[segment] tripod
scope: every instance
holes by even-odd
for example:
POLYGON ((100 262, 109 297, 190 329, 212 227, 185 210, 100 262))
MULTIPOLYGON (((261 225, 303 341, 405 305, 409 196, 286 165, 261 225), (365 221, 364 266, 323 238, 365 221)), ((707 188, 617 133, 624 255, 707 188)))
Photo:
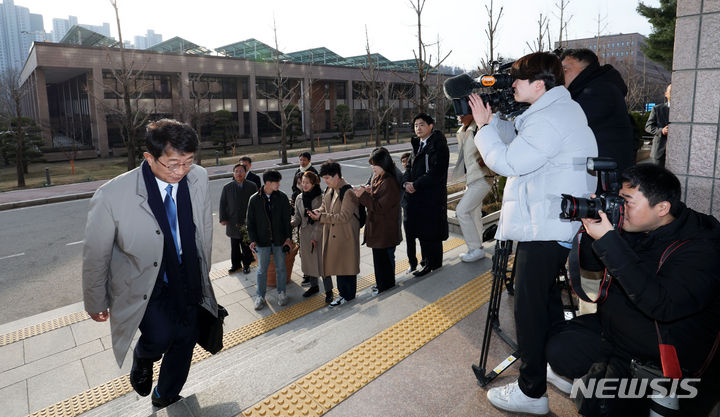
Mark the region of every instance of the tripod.
POLYGON ((493 380, 518 359, 518 347, 514 340, 500 328, 499 319, 499 311, 503 285, 506 287, 509 295, 514 295, 514 268, 508 271, 507 264, 512 251, 513 241, 498 241, 494 252, 492 270, 493 279, 481 351, 481 357, 478 365, 471 365, 480 385, 485 386, 493 380), (515 352, 486 375, 486 368, 491 336, 494 330, 515 352))
MULTIPOLYGON (((485 386, 492 381, 519 358, 518 344, 500 328, 499 319, 500 302, 504 284, 510 296, 514 295, 515 262, 509 272, 507 268, 509 257, 512 252, 513 241, 498 241, 493 258, 492 272, 493 278, 486 322, 481 351, 480 361, 478 365, 471 365, 480 385, 485 386), (515 351, 487 374, 486 369, 491 336, 493 331, 515 351)), ((558 273, 556 281, 561 294, 565 289, 568 299, 568 304, 563 303, 563 309, 571 314, 566 319, 574 318, 577 307, 574 302, 566 268, 562 267, 558 273)))

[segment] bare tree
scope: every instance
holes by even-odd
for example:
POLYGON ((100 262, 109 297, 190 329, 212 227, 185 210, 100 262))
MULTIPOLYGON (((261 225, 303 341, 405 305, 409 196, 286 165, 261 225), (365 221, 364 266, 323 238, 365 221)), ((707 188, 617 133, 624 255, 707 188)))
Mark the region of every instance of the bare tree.
MULTIPOLYGON (((435 111, 435 120, 441 130, 445 130, 445 117, 450 107, 451 103, 444 94, 443 86, 445 78, 439 71, 435 71, 432 84, 429 91, 429 102, 432 103, 435 111)), ((441 48, 439 34, 436 42, 437 50, 437 57, 441 57, 441 48)), ((435 66, 439 68, 439 64, 435 66)))
POLYGON ((283 65, 279 49, 275 18, 273 18, 273 27, 275 47, 274 51, 275 77, 273 80, 273 91, 258 91, 262 96, 276 104, 280 119, 279 123, 270 116, 268 111, 263 112, 272 125, 279 129, 281 133, 281 164, 288 164, 287 153, 287 137, 290 117, 292 112, 297 110, 296 104, 299 98, 299 91, 300 83, 296 80, 292 80, 287 77, 283 76, 283 65))
POLYGON ((430 73, 436 70, 438 66, 442 64, 452 52, 451 50, 444 58, 438 60, 438 64, 434 66, 428 64, 432 57, 428 58, 426 50, 427 45, 423 43, 422 36, 422 29, 421 16, 426 0, 409 0, 410 3, 417 16, 418 38, 418 50, 413 52, 416 63, 418 76, 417 80, 409 80, 404 76, 397 74, 401 78, 412 83, 418 88, 419 92, 416 98, 413 94, 413 101, 419 111, 423 112, 427 111, 427 101, 428 87, 427 82, 430 73))
POLYGON ((567 39, 567 28, 569 23, 573 16, 566 17, 566 10, 571 0, 560 0, 555 5, 559 12, 559 16, 557 15, 555 16, 559 18, 559 30, 558 47, 563 47, 563 34, 565 34, 567 39))
MULTIPOLYGON (((211 91, 209 84, 203 73, 189 74, 187 81, 183 80, 180 82, 184 83, 184 90, 188 92, 187 97, 183 95, 179 101, 179 112, 184 122, 190 124, 197 133, 199 142, 203 140, 202 127, 212 119, 211 96, 211 91)), ((201 152, 196 152, 196 162, 201 165, 201 152)))
POLYGON ((124 106, 120 109, 112 107, 110 111, 120 117, 121 135, 127 149, 127 170, 135 169, 138 158, 139 136, 139 129, 145 125, 150 114, 143 110, 140 104, 140 98, 146 86, 138 86, 135 81, 142 80, 143 69, 137 67, 135 60, 131 58, 129 64, 124 48, 119 15, 118 0, 109 0, 115 12, 119 41, 118 46, 120 50, 121 68, 117 71, 114 65, 110 65, 113 76, 116 81, 117 90, 115 94, 122 102, 124 106))
POLYGON ((495 18, 494 0, 490 0, 490 4, 485 6, 488 16, 488 24, 485 33, 488 40, 488 51, 485 58, 481 60, 480 71, 484 73, 490 72, 492 69, 492 64, 496 59, 495 53, 497 38, 497 31, 500 19, 501 19, 504 7, 501 6, 495 18))
POLYGON ((596 37, 595 47, 595 51, 598 56, 601 56, 600 49, 601 51, 600 41, 601 35, 602 37, 608 26, 606 22, 608 16, 602 17, 598 11, 597 20, 597 29, 595 39, 596 37))
POLYGON ((367 99, 368 105, 367 105, 370 118, 370 126, 375 134, 375 145, 379 147, 382 145, 380 137, 383 125, 386 124, 387 117, 392 111, 392 107, 389 99, 390 81, 383 81, 379 80, 378 62, 374 60, 371 53, 367 31, 367 27, 365 27, 366 37, 366 50, 368 67, 359 69, 364 80, 363 87, 363 94, 367 99))
POLYGON ((2 117, 3 121, 13 133, 12 135, 15 141, 15 157, 16 165, 17 187, 25 187, 25 167, 24 163, 25 137, 25 132, 24 119, 22 116, 22 101, 25 93, 21 88, 19 84, 20 70, 11 66, 7 71, 0 76, 0 117, 2 117))
POLYGON ((540 52, 552 49, 551 44, 549 37, 549 25, 547 16, 543 16, 542 12, 540 11, 538 21, 538 36, 533 43, 525 42, 531 52, 540 52), (547 50, 546 47, 546 41, 547 43, 547 50))
POLYGON ((308 101, 310 108, 310 117, 309 130, 307 133, 310 143, 311 154, 315 152, 314 132, 321 129, 315 125, 315 117, 314 117, 317 112, 322 112, 324 113, 326 105, 326 100, 328 97, 328 93, 323 87, 321 95, 318 98, 315 93, 315 80, 313 76, 313 62, 312 59, 306 66, 306 77, 309 91, 305 93, 308 94, 308 101))

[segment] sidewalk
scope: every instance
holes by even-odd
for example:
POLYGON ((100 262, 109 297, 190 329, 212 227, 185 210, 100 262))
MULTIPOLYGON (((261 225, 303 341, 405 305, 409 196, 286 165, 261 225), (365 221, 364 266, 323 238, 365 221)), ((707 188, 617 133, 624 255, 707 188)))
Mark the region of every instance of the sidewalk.
MULTIPOLYGON (((109 180, 99 180, 90 182, 84 182, 40 188, 10 191, 0 193, 0 211, 4 210, 79 199, 90 198, 98 188, 109 180)), ((316 166, 328 159, 334 159, 339 161, 368 156, 373 147, 342 151, 314 153, 313 162, 316 166)), ((260 172, 273 167, 289 168, 298 166, 296 158, 292 158, 288 165, 280 165, 281 158, 253 162, 253 171, 260 172)), ((232 177, 232 169, 233 165, 205 166, 211 180, 215 179, 232 177)), ((391 152, 410 150, 410 143, 383 145, 391 152)), ((448 141, 449 145, 457 143, 455 137, 450 137, 448 141)), ((343 145, 335 145, 336 149, 343 145)))

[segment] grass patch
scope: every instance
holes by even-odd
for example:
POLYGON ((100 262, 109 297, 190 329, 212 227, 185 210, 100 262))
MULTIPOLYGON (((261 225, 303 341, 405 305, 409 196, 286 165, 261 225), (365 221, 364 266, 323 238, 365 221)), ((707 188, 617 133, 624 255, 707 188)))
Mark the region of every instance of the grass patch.
MULTIPOLYGON (((126 172, 127 157, 121 156, 102 159, 98 158, 79 160, 75 161, 75 174, 71 174, 71 165, 69 161, 49 162, 40 162, 30 164, 25 178, 26 188, 37 188, 45 186, 46 179, 45 168, 49 168, 50 172, 52 185, 58 185, 99 180, 110 179, 126 172)), ((254 145, 240 146, 235 149, 235 156, 230 150, 226 156, 219 152, 219 165, 232 165, 238 162, 238 158, 243 155, 249 155, 254 161, 259 161, 279 158, 279 144, 254 145)), ((328 143, 330 143, 332 152, 364 148, 368 148, 368 155, 374 147, 374 143, 368 140, 367 147, 365 137, 357 137, 345 144, 341 144, 341 139, 320 139, 320 145, 316 145, 316 153, 324 153, 328 151, 328 143)), ((0 191, 18 190, 15 165, 13 161, 11 166, 0 166, 0 191)), ((297 164, 297 157, 301 152, 310 151, 310 145, 306 142, 294 144, 292 148, 287 148, 288 162, 297 164)), ((201 150, 202 166, 216 166, 216 152, 213 148, 201 150)), ((399 143, 409 143, 410 137, 400 137, 399 143)), ((389 144, 397 143, 393 137, 389 144)))

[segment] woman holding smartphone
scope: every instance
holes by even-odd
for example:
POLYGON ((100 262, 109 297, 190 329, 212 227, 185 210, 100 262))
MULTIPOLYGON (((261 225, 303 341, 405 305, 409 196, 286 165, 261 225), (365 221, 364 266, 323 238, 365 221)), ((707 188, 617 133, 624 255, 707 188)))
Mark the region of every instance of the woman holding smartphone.
MULTIPOLYGON (((308 216, 309 211, 319 208, 322 203, 322 194, 317 174, 311 171, 306 171, 301 178, 301 192, 295 199, 295 211, 291 223, 291 227, 299 227, 299 232, 301 267, 303 274, 309 281, 311 287, 303 293, 303 297, 309 297, 319 292, 318 277, 323 276, 322 269, 323 264, 321 247, 323 230, 322 224, 308 216)), ((333 290, 332 277, 323 277, 323 283, 326 295, 325 299, 326 303, 331 303, 333 290)))

